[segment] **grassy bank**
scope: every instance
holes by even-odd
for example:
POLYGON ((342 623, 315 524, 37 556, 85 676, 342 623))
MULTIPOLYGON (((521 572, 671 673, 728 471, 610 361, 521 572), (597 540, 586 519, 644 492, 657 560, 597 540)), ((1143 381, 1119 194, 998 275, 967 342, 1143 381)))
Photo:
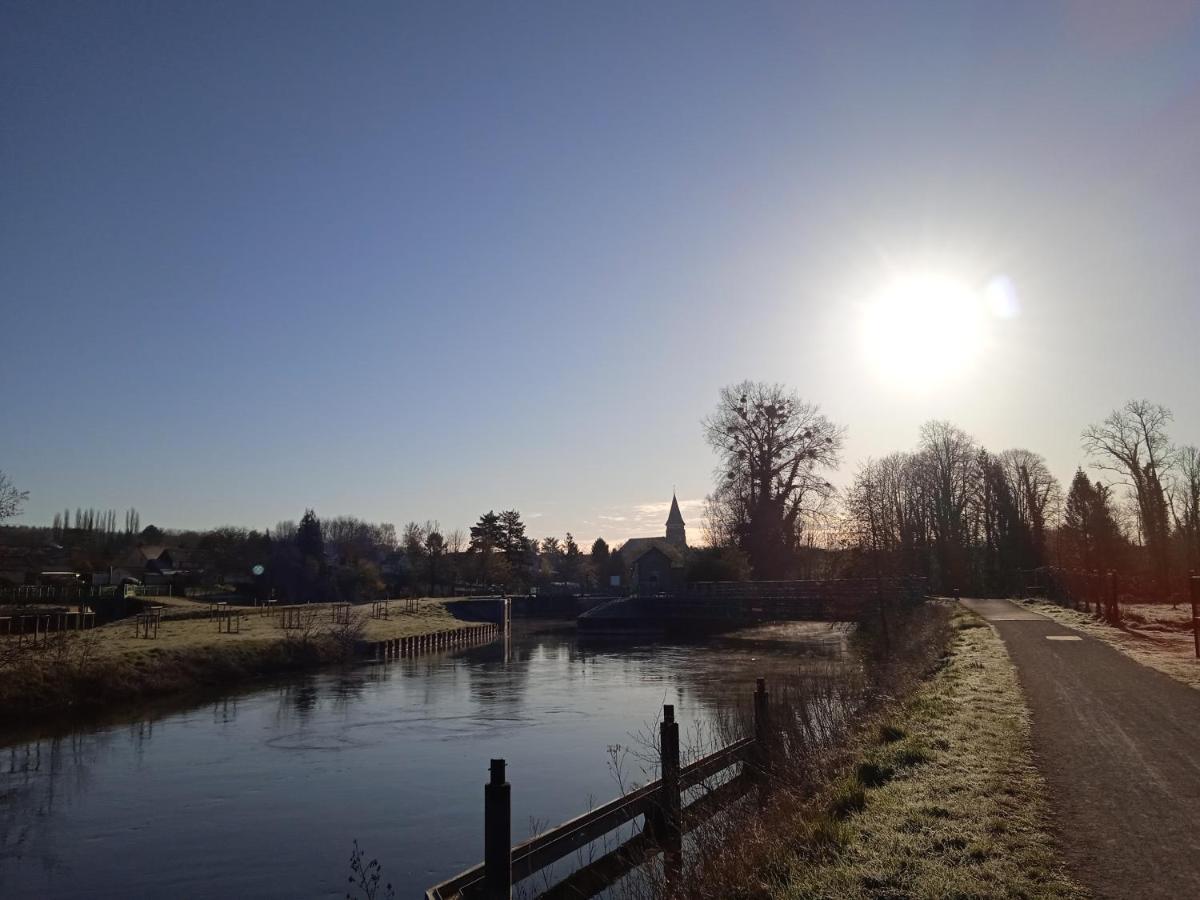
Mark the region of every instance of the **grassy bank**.
POLYGON ((1010 897, 1077 898, 1087 895, 1064 874, 1048 833, 1043 783, 1031 757, 1028 715, 1014 669, 998 636, 983 622, 964 612, 955 616, 956 633, 948 660, 930 681, 860 740, 855 757, 840 779, 819 797, 820 814, 795 823, 792 848, 763 896, 787 898, 1010 897))
POLYGON ((252 610, 242 621, 239 633, 219 633, 216 621, 206 618, 164 618, 155 639, 136 637, 131 620, 119 621, 93 630, 52 635, 47 644, 19 649, 11 640, 0 648, 0 721, 16 724, 75 713, 86 714, 121 704, 242 684, 253 677, 307 669, 349 658, 357 640, 379 640, 454 630, 471 624, 455 618, 440 601, 422 601, 414 613, 393 613, 388 620, 370 619, 364 607, 353 607, 350 623, 334 623, 328 605, 302 606, 303 626, 293 630, 281 629, 278 615, 262 616, 252 610))

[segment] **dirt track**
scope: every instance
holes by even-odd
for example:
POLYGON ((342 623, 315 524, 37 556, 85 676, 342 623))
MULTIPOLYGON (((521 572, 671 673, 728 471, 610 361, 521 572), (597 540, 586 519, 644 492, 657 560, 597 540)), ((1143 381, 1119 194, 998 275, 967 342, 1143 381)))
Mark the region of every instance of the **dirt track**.
POLYGON ((1003 639, 1016 667, 1032 713, 1032 736, 1039 767, 1050 789, 1050 802, 1065 858, 1076 878, 1101 898, 1200 898, 1200 693, 1136 662, 1106 644, 1004 600, 962 600, 963 604, 990 621, 1003 639))

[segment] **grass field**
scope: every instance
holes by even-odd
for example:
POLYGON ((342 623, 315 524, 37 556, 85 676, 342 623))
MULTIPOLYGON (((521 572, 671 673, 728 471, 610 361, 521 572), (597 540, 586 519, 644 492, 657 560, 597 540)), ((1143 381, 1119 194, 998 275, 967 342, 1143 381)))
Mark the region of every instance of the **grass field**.
MULTIPOLYGON (((192 649, 207 646, 216 648, 233 643, 257 643, 281 641, 298 635, 281 627, 279 610, 263 615, 255 608, 244 608, 239 632, 229 634, 218 632, 218 620, 208 617, 208 604, 181 598, 161 598, 147 597, 146 602, 154 604, 167 600, 156 639, 147 639, 135 636, 132 620, 123 620, 100 627, 91 632, 97 641, 97 653, 107 656, 133 654, 165 650, 192 649)), ((387 619, 370 618, 371 605, 351 606, 350 613, 353 620, 362 624, 361 640, 375 641, 457 629, 469 624, 454 617, 440 599, 419 600, 416 612, 406 613, 397 611, 398 602, 393 602, 387 619)), ((311 604, 298 607, 312 637, 327 634, 335 629, 330 604, 311 604)))
POLYGON ((413 612, 397 612, 395 602, 387 620, 370 618, 371 605, 350 607, 351 624, 334 623, 330 604, 313 604, 297 608, 303 624, 299 629, 282 629, 279 609, 265 616, 248 607, 236 633, 219 632, 217 619, 207 617, 208 603, 175 598, 169 600, 155 638, 138 637, 131 618, 86 631, 52 634, 48 643, 18 649, 11 639, 0 639, 0 720, 18 725, 43 717, 57 717, 77 711, 90 713, 109 706, 237 684, 261 675, 301 670, 349 658, 358 640, 374 641, 454 630, 472 625, 453 616, 441 600, 421 600, 413 612))
POLYGON ((855 765, 825 798, 828 814, 798 832, 798 845, 784 889, 771 891, 773 896, 797 900, 812 898, 991 897, 1074 898, 1088 896, 1064 874, 1048 832, 1044 785, 1033 763, 1028 716, 1014 669, 998 636, 983 621, 963 612, 956 617, 958 632, 947 664, 882 726, 862 749, 855 765))

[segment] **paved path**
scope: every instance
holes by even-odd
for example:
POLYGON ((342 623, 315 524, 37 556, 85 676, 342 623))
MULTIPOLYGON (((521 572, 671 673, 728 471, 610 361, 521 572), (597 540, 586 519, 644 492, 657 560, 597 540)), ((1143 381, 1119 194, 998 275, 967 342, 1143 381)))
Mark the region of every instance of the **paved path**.
POLYGON ((1102 898, 1200 898, 1200 692, 1126 657, 1110 646, 1005 600, 962 600, 963 604, 990 621, 1002 637, 1017 668, 1032 714, 1032 740, 1039 767, 1049 787, 1052 813, 1068 864, 1078 880, 1102 898))

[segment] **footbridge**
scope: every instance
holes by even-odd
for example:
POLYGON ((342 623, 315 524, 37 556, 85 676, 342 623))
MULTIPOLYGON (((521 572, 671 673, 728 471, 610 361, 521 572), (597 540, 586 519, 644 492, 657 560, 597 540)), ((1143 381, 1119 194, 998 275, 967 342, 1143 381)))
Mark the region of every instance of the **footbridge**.
POLYGON ((628 632, 700 630, 714 631, 729 630, 768 622, 801 621, 853 622, 859 620, 877 610, 918 601, 928 593, 928 580, 915 576, 851 579, 691 583, 677 592, 619 599, 603 604, 581 615, 577 621, 580 631, 601 634, 628 632))

